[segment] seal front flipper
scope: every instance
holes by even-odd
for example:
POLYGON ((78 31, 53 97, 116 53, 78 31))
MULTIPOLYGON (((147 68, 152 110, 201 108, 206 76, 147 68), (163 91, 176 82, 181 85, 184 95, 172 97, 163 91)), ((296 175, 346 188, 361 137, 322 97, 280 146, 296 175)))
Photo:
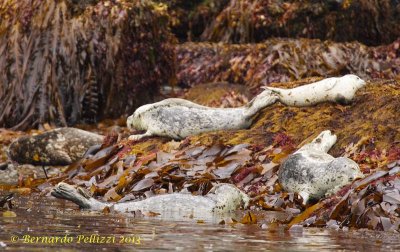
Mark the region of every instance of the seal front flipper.
POLYGON ((305 191, 301 191, 300 193, 299 191, 299 194, 302 198, 303 200, 303 204, 306 205, 307 205, 308 202, 310 198, 310 194, 309 193, 305 191))
POLYGON ((338 81, 336 78, 334 79, 329 80, 332 82, 329 82, 326 84, 325 91, 328 92, 333 89, 338 82, 338 81))
POLYGON ((148 137, 153 135, 147 131, 146 133, 142 134, 135 135, 131 135, 127 138, 130 140, 137 141, 145 137, 148 137))

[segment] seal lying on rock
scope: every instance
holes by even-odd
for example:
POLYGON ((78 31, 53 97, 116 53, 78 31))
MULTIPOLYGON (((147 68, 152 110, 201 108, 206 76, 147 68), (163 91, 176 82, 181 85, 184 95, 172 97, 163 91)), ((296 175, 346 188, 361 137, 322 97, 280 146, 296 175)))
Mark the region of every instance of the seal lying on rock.
POLYGON ((118 212, 130 212, 138 210, 145 212, 154 212, 163 214, 172 212, 189 215, 191 214, 196 217, 207 215, 214 213, 224 213, 247 207, 249 202, 249 197, 233 185, 229 184, 219 184, 212 188, 206 196, 196 196, 191 194, 177 193, 157 195, 140 201, 119 203, 103 203, 91 197, 84 191, 80 187, 76 188, 68 184, 61 182, 55 187, 51 193, 55 197, 72 201, 84 209, 99 211, 103 210, 105 207, 109 207, 118 212))
POLYGON ((291 89, 285 89, 270 87, 266 87, 266 89, 275 92, 279 95, 279 101, 288 106, 311 106, 318 103, 330 101, 342 104, 349 104, 352 100, 357 90, 366 85, 365 81, 355 75, 350 74, 342 77, 335 77, 324 79, 320 81, 291 89))
POLYGON ((336 193, 342 187, 350 183, 357 178, 363 177, 358 165, 353 160, 343 157, 335 158, 327 153, 331 147, 335 144, 337 137, 328 130, 322 132, 310 143, 305 145, 291 155, 284 161, 280 167, 278 175, 280 183, 285 190, 291 192, 298 192, 302 197, 305 204, 310 198, 319 199, 327 195, 336 193))
POLYGON ((80 159, 89 147, 102 143, 104 137, 100 135, 75 128, 64 127, 66 128, 60 128, 45 132, 45 133, 33 136, 26 136, 16 139, 9 147, 8 154, 11 160, 25 164, 42 165, 46 166, 51 165, 55 166, 60 165, 68 165, 80 159))
POLYGON ((276 94, 269 90, 265 90, 243 107, 235 108, 213 108, 200 105, 183 99, 175 98, 166 99, 156 103, 144 105, 138 108, 127 120, 127 125, 130 129, 145 130, 146 132, 140 135, 130 135, 129 140, 138 140, 147 136, 164 136, 176 139, 182 139, 188 136, 210 131, 234 129, 244 129, 250 127, 252 123, 253 116, 262 109, 276 102, 278 98, 276 94))

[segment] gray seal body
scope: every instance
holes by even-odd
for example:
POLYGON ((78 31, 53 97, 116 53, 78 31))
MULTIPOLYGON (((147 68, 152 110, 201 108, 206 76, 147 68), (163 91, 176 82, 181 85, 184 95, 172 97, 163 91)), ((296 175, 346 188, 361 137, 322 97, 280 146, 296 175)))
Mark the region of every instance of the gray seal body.
POLYGON ((328 130, 321 133, 310 143, 303 146, 297 151, 289 156, 282 164, 278 172, 279 182, 286 191, 299 193, 306 204, 310 198, 319 199, 327 195, 334 194, 342 187, 350 183, 357 178, 363 177, 358 165, 353 160, 343 157, 335 158, 327 153, 331 147, 335 144, 337 137, 328 130))
POLYGON ((235 108, 213 108, 200 105, 183 99, 175 98, 167 99, 153 104, 149 104, 139 107, 132 115, 127 118, 127 125, 130 129, 145 130, 145 134, 129 136, 131 140, 138 140, 144 137, 152 135, 169 137, 175 139, 182 139, 188 136, 216 130, 243 129, 250 127, 252 123, 253 116, 262 109, 276 102, 279 97, 270 90, 265 90, 243 107, 235 108))
POLYGON ((247 208, 249 201, 249 197, 243 192, 233 185, 229 184, 218 184, 211 189, 207 195, 203 196, 193 195, 189 193, 177 193, 158 195, 143 200, 130 202, 116 203, 107 203, 101 202, 88 195, 83 189, 61 182, 53 188, 51 194, 55 197, 72 201, 82 208, 96 211, 100 211, 107 207, 109 207, 115 211, 120 212, 131 212, 139 210, 143 212, 156 212, 162 215, 187 216, 191 215, 197 218, 202 217, 206 218, 215 213, 221 214, 235 211, 241 208, 247 208))
POLYGON ((266 88, 278 94, 280 102, 286 105, 293 106, 311 106, 323 102, 336 102, 345 105, 351 103, 358 89, 363 88, 366 84, 366 82, 357 76, 352 74, 349 74, 344 76, 327 78, 320 81, 290 89, 286 89, 270 87, 266 88))

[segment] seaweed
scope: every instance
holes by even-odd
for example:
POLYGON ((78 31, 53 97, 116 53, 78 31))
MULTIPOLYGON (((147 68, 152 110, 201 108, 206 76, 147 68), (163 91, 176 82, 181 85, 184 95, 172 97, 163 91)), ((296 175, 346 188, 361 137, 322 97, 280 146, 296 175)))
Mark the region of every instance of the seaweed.
POLYGON ((16 129, 24 129, 36 127, 45 123, 60 126, 72 125, 81 122, 93 122, 103 118, 114 118, 130 113, 139 105, 152 100, 158 93, 159 85, 168 82, 173 72, 173 49, 172 44, 175 40, 169 30, 167 13, 151 1, 103 1, 35 0, 33 1, 3 1, 0 5, 0 108, 0 127, 12 127, 16 129))
POLYGON ((323 40, 331 40, 339 42, 345 42, 358 41, 368 45, 378 45, 391 43, 399 37, 400 29, 397 24, 400 20, 400 3, 396 1, 385 0, 381 1, 358 0, 348 1, 323 1, 305 0, 301 1, 287 0, 231 0, 205 29, 201 36, 202 41, 232 43, 242 43, 261 42, 266 39, 276 37, 307 38, 315 38, 323 40))
POLYGON ((398 40, 389 45, 376 47, 368 47, 357 42, 341 43, 336 43, 329 41, 325 41, 305 39, 270 39, 258 44, 244 44, 240 45, 215 43, 185 43, 177 46, 176 52, 177 64, 177 82, 180 86, 189 87, 202 83, 217 82, 226 82, 245 85, 251 88, 252 92, 257 92, 260 87, 276 82, 284 82, 303 79, 309 77, 325 77, 341 75, 351 73, 356 74, 365 79, 380 78, 398 78, 400 71, 400 41, 398 40))

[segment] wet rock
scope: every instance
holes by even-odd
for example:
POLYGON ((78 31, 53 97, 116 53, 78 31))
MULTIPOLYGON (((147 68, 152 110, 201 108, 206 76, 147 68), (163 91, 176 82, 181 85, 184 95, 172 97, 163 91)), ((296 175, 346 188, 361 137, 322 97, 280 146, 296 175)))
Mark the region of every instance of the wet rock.
POLYGON ((0 170, 0 184, 16 184, 18 181, 18 173, 16 169, 10 165, 6 168, 8 169, 0 170))
POLYGON ((61 167, 47 167, 35 166, 28 164, 24 164, 20 165, 16 164, 9 164, 6 170, 0 170, 0 185, 12 186, 16 186, 19 182, 24 181, 31 179, 41 179, 45 178, 45 175, 42 169, 46 169, 47 174, 49 177, 58 175, 62 171, 61 167))
POLYGON ((80 159, 89 147, 102 143, 104 136, 74 128, 65 127, 67 128, 60 128, 46 132, 45 133, 33 136, 25 136, 18 139, 11 144, 9 148, 9 156, 14 162, 37 165, 68 165, 80 159))

